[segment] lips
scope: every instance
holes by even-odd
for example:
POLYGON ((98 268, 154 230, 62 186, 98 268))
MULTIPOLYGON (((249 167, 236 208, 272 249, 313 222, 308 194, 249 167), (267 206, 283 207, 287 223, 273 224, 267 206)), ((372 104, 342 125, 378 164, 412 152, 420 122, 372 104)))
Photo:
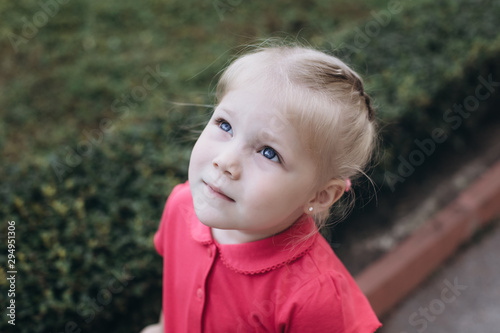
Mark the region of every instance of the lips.
POLYGON ((214 196, 227 201, 231 202, 235 202, 235 200, 225 194, 221 189, 214 185, 207 183, 204 180, 203 182, 208 190, 208 194, 209 193, 214 196))

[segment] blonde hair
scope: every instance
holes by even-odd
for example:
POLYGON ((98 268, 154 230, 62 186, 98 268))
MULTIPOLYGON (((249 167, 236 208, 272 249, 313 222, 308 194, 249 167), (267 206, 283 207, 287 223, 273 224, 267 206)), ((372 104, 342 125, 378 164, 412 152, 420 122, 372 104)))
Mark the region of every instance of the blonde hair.
MULTIPOLYGON (((265 84, 270 94, 277 96, 284 105, 286 119, 303 135, 308 147, 318 162, 318 183, 334 179, 352 179, 364 173, 364 169, 371 158, 376 142, 376 127, 374 111, 371 105, 370 97, 365 93, 362 79, 342 61, 335 57, 308 47, 279 45, 267 47, 258 47, 238 58, 229 65, 220 77, 216 92, 217 103, 219 103, 228 91, 242 86, 265 84)), ((319 229, 323 227, 330 213, 314 216, 319 229)))

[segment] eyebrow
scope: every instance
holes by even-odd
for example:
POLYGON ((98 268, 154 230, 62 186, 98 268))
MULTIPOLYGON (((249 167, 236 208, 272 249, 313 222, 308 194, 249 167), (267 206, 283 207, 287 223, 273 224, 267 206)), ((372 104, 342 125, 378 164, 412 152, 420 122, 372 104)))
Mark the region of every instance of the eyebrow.
POLYGON ((261 131, 262 135, 265 139, 266 143, 268 141, 272 143, 280 144, 282 140, 280 140, 279 136, 275 134, 275 133, 272 128, 266 127, 268 128, 263 128, 261 131))
MULTIPOLYGON (((268 127, 269 128, 263 129, 262 133, 266 132, 258 139, 260 139, 266 143, 268 143, 273 145, 275 144, 279 146, 279 150, 283 152, 283 149, 287 150, 285 145, 286 141, 282 139, 280 139, 280 136, 275 134, 275 132, 272 128, 268 127)), ((226 107, 219 107, 219 110, 225 113, 230 116, 233 116, 236 112, 233 111, 233 110, 226 107)))
POLYGON ((231 115, 235 113, 231 110, 225 107, 219 107, 219 110, 224 112, 228 114, 229 115, 231 115))

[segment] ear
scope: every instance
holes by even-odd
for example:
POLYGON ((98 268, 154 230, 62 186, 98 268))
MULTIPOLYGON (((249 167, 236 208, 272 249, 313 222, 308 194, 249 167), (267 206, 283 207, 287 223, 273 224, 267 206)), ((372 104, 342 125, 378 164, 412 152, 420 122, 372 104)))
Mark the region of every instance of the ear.
POLYGON ((338 201, 345 191, 346 184, 344 180, 336 179, 332 179, 321 187, 319 189, 304 208, 305 214, 320 213, 327 211, 336 201, 338 201), (311 212, 310 207, 314 208, 311 212))

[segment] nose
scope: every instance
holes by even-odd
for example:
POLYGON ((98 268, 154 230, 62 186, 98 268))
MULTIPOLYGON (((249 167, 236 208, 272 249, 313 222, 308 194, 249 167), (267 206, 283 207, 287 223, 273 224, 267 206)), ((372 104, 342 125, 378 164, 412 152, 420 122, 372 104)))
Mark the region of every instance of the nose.
POLYGON ((240 158, 238 152, 238 147, 228 147, 225 149, 213 159, 212 164, 217 169, 222 173, 230 178, 230 179, 235 180, 239 179, 241 175, 242 169, 240 158))

